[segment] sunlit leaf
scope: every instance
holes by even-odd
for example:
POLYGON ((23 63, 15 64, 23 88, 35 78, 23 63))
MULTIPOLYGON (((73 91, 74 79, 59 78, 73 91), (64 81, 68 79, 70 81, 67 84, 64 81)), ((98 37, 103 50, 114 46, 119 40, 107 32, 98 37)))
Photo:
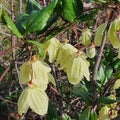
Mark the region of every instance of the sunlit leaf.
POLYGON ((28 18, 26 23, 27 25, 26 24, 26 29, 27 33, 31 33, 37 31, 39 31, 43 29, 47 23, 47 22, 49 19, 54 9, 55 8, 58 1, 59 0, 53 0, 50 4, 41 10, 37 11, 33 11, 28 18))
POLYGON ((69 22, 73 22, 76 16, 73 4, 73 0, 63 0, 62 8, 63 6, 62 10, 63 8, 62 12, 64 12, 62 14, 63 18, 69 22))
POLYGON ((106 23, 104 23, 101 25, 96 29, 95 40, 94 41, 96 46, 100 46, 102 41, 103 35, 103 33, 107 25, 107 21, 106 23))
POLYGON ((10 18, 4 10, 2 12, 2 23, 3 21, 6 25, 7 23, 8 28, 13 32, 13 34, 20 38, 24 37, 19 33, 19 32, 17 28, 10 18))

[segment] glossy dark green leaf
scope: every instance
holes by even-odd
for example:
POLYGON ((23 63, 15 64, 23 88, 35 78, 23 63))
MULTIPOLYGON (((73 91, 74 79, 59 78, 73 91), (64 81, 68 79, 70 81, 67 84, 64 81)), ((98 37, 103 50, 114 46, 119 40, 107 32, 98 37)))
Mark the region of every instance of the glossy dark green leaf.
POLYGON ((20 38, 24 37, 20 34, 20 33, 15 25, 5 11, 3 9, 2 14, 2 23, 3 21, 12 32, 13 34, 20 38))
POLYGON ((89 94, 87 93, 89 92, 84 92, 84 91, 80 89, 82 88, 78 88, 74 87, 73 91, 74 95, 75 95, 81 98, 81 100, 87 103, 88 104, 92 103, 91 102, 91 98, 89 94))
POLYGON ((48 118, 46 119, 51 120, 58 120, 58 111, 56 107, 53 103, 49 102, 48 111, 48 116, 47 114, 48 118))
POLYGON ((116 102, 120 100, 114 100, 107 97, 101 96, 100 96, 97 101, 98 103, 111 104, 116 102))
POLYGON ((40 57, 43 57, 44 55, 44 51, 41 43, 37 41, 29 40, 27 40, 28 43, 33 45, 37 47, 38 49, 38 50, 40 57))
POLYGON ((95 16, 97 14, 98 10, 92 10, 94 11, 87 12, 82 15, 78 18, 78 21, 83 22, 90 20, 92 20, 95 16))
POLYGON ((60 15, 61 11, 61 6, 62 5, 58 4, 57 5, 53 12, 54 14, 53 13, 47 22, 46 26, 40 31, 36 33, 38 34, 36 35, 42 34, 42 33, 47 31, 49 29, 47 28, 51 28, 49 27, 54 24, 60 15))
POLYGON ((83 5, 81 1, 82 0, 73 0, 73 4, 76 15, 77 18, 82 15, 83 11, 83 5))
POLYGON ((63 18, 69 22, 74 22, 74 20, 76 17, 76 15, 73 4, 73 0, 63 0, 62 9, 62 14, 63 18))
POLYGON ((90 116, 90 109, 92 108, 88 107, 82 112, 82 113, 80 117, 79 116, 79 120, 89 120, 90 116))
POLYGON ((120 61, 119 60, 115 62, 114 67, 113 65, 114 70, 117 70, 120 66, 120 61))
POLYGON ((53 0, 49 5, 41 10, 37 11, 33 11, 28 18, 27 23, 26 21, 27 26, 26 24, 26 29, 27 33, 31 33, 37 31, 39 31, 43 29, 47 23, 54 9, 55 8, 58 1, 59 0, 53 0))
POLYGON ((16 26, 19 31, 21 34, 25 34, 25 29, 23 28, 25 28, 23 24, 24 24, 24 22, 27 18, 29 15, 27 14, 23 14, 25 13, 21 14, 17 19, 16 22, 16 26))
POLYGON ((29 14, 34 10, 40 10, 41 8, 40 4, 34 0, 28 0, 26 10, 27 14, 29 14))
POLYGON ((90 113, 90 120, 97 120, 97 113, 96 112, 92 110, 90 113))

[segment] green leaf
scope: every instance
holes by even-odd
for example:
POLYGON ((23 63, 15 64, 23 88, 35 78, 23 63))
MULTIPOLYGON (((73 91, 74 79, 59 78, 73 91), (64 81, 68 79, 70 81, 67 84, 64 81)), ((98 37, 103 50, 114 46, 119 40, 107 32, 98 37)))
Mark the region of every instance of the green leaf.
POLYGON ((2 12, 2 23, 3 21, 6 25, 7 23, 8 28, 13 32, 13 34, 20 38, 24 37, 19 33, 19 32, 17 28, 10 18, 4 10, 2 12))
POLYGON ((79 16, 78 21, 83 22, 87 21, 88 23, 88 19, 89 20, 93 21, 92 20, 98 12, 97 8, 96 10, 95 10, 88 12, 84 13, 84 15, 80 15, 80 18, 79 16))
POLYGON ((76 17, 76 15, 73 4, 73 0, 63 0, 62 8, 63 10, 62 11, 63 13, 62 14, 63 18, 69 22, 74 22, 74 20, 76 17))
POLYGON ((28 0, 26 9, 27 13, 28 14, 29 14, 34 10, 40 10, 41 8, 40 4, 34 0, 28 0))
POLYGON ((114 75, 114 76, 116 79, 120 79, 120 71, 117 71, 114 75))
POLYGON ((81 17, 81 15, 83 12, 83 5, 81 1, 82 0, 73 0, 73 4, 76 15, 77 19, 80 15, 81 17))
POLYGON ((53 0, 49 5, 41 10, 37 11, 33 11, 28 18, 26 23, 27 25, 26 24, 26 29, 27 33, 31 33, 37 31, 39 31, 43 29, 47 23, 54 9, 55 8, 58 1, 59 0, 53 0))
POLYGON ((104 81, 106 76, 105 75, 105 71, 103 67, 104 66, 100 66, 100 67, 97 73, 97 80, 101 81, 102 83, 104 81))
POLYGON ((19 31, 21 34, 25 34, 25 32, 24 25, 23 25, 25 20, 27 19, 29 15, 24 13, 20 15, 19 15, 16 21, 16 26, 19 31))
POLYGON ((89 94, 87 93, 89 92, 85 92, 80 88, 74 87, 73 92, 75 95, 81 98, 81 100, 89 104, 91 103, 91 98, 89 94))
POLYGON ((91 107, 87 107, 82 113, 80 117, 79 116, 79 120, 89 120, 90 116, 90 111, 91 107))
POLYGON ((109 69, 105 71, 105 73, 108 79, 110 79, 111 76, 113 72, 113 70, 114 69, 110 68, 109 69))
POLYGON ((62 116, 61 120, 73 120, 69 117, 71 116, 68 116, 65 112, 62 116))
POLYGON ((38 49, 40 57, 44 57, 44 52, 42 46, 42 44, 40 42, 31 40, 27 40, 27 42, 31 44, 36 46, 38 49))
POLYGON ((95 36, 95 40, 94 41, 96 46, 101 46, 101 44, 103 36, 104 30, 106 29, 107 23, 108 22, 104 23, 97 28, 95 36))
POLYGON ((113 65, 114 70, 118 70, 118 69, 120 66, 120 60, 117 60, 114 65, 114 67, 113 65))
POLYGON ((48 27, 49 29, 51 25, 54 24, 60 15, 61 13, 60 14, 61 10, 61 5, 59 4, 57 4, 56 7, 53 12, 55 14, 52 14, 52 15, 47 22, 46 26, 40 31, 36 34, 38 35, 41 34, 47 31, 48 29, 48 27))
POLYGON ((92 110, 90 113, 90 120, 97 120, 97 113, 96 112, 92 110))
POLYGON ((101 96, 100 96, 97 101, 98 103, 111 104, 116 102, 120 100, 114 100, 107 97, 101 96))
POLYGON ((51 120, 58 120, 59 119, 58 116, 58 111, 55 105, 51 102, 49 102, 48 111, 48 118, 46 119, 51 120))

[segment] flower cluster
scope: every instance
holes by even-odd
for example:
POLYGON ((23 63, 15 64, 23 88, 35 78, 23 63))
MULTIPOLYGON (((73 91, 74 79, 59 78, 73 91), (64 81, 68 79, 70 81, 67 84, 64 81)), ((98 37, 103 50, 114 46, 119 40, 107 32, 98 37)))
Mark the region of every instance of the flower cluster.
POLYGON ((28 87, 24 89, 19 98, 18 103, 18 111, 21 116, 23 114, 21 113, 26 113, 29 107, 36 113, 40 115, 43 115, 47 113, 48 105, 48 98, 46 92, 45 94, 45 89, 46 91, 48 83, 50 80, 52 75, 50 74, 51 68, 46 65, 45 63, 41 62, 37 56, 32 56, 31 60, 28 61, 23 64, 20 68, 20 73, 19 82, 20 84, 24 84, 28 85, 28 87))

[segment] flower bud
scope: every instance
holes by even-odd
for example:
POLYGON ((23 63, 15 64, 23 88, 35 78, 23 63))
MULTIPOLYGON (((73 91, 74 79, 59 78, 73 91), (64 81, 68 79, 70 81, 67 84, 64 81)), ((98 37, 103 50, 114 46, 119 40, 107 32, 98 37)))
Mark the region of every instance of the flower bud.
POLYGON ((84 29, 81 35, 81 43, 86 46, 89 46, 91 42, 91 34, 90 29, 86 28, 88 29, 84 29))
POLYGON ((94 58, 96 54, 95 45, 93 43, 91 46, 86 48, 86 55, 90 58, 94 58))

